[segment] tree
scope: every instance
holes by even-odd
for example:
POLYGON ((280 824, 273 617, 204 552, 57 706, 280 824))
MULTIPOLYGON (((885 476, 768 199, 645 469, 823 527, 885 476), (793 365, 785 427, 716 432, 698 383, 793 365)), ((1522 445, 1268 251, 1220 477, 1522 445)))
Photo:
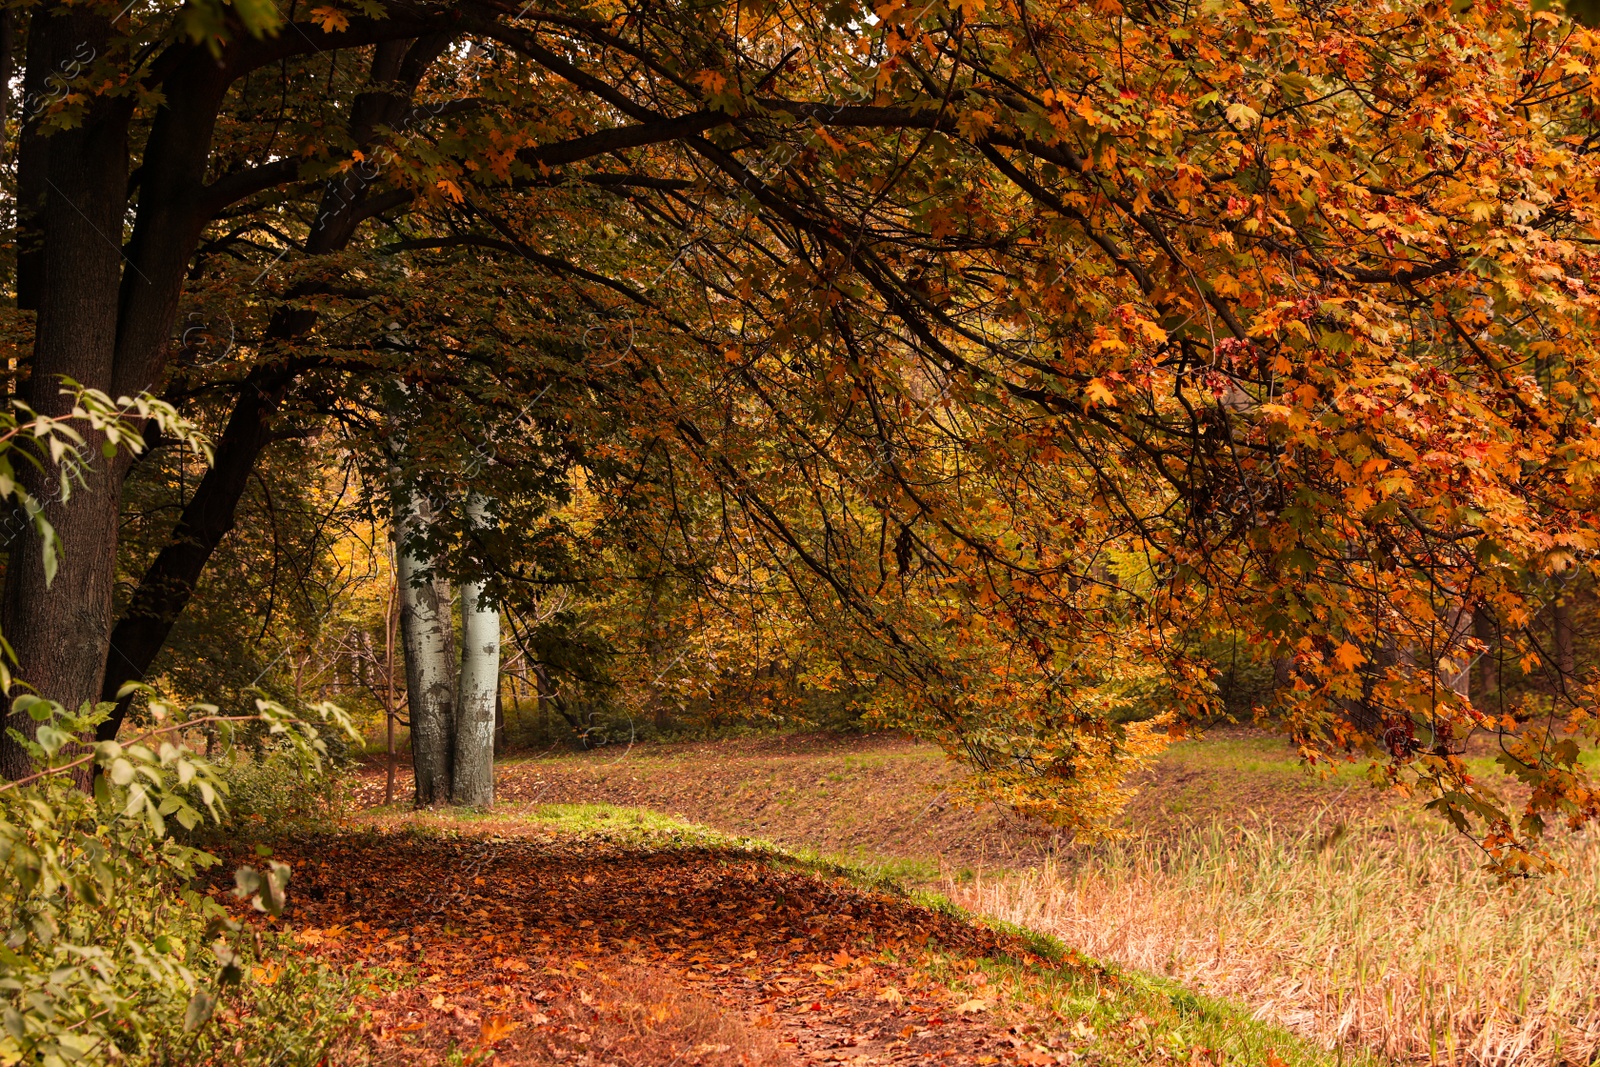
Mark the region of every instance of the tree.
MULTIPOLYGON (((451 802, 463 806, 488 807, 494 798, 493 764, 496 711, 500 689, 500 607, 487 599, 483 582, 466 581, 460 587, 462 658, 456 706, 457 717, 454 744, 454 765, 451 787, 451 802)), ((481 496, 469 495, 465 508, 469 522, 481 527, 491 507, 481 496)))

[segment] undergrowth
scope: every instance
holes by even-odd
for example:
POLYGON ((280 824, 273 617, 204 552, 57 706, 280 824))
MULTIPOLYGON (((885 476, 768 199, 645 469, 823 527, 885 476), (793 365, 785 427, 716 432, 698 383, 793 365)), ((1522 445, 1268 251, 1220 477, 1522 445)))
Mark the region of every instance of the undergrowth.
MULTIPOLYGON (((38 698, 20 697, 13 706, 37 720, 37 741, 23 740, 38 773, 0 786, 0 1063, 66 1067, 70 1064, 305 1066, 321 1065, 354 1021, 353 982, 293 952, 284 938, 243 925, 233 911, 242 905, 277 916, 284 907, 289 868, 259 855, 233 873, 232 907, 205 891, 218 859, 195 844, 205 826, 225 823, 231 783, 227 767, 207 760, 189 745, 201 727, 230 727, 241 720, 271 728, 300 777, 315 778, 324 771, 325 746, 318 728, 263 700, 258 717, 222 717, 204 705, 182 710, 162 704, 158 725, 128 742, 74 743, 97 727, 105 707, 76 715, 38 698)), ((323 715, 342 723, 334 708, 323 715)))

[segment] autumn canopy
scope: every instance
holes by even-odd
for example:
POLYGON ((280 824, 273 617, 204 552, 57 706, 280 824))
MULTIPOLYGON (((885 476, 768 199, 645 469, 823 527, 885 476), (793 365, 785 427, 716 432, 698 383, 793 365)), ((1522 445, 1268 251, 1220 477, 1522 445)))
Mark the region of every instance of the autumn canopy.
MULTIPOLYGON (((3 329, 14 393, 42 415, 68 415, 86 389, 163 398, 141 442, 110 443, 64 495, 51 463, 14 465, 29 502, 11 526, 1 629, 15 652, 14 674, 60 705, 120 701, 100 736, 147 712, 126 682, 164 682, 216 699, 205 677, 273 619, 257 581, 287 535, 262 533, 275 493, 338 491, 397 532, 413 627, 453 581, 567 678, 590 678, 589 639, 657 651, 669 628, 691 636, 638 677, 717 692, 738 677, 754 714, 782 714, 800 692, 841 694, 876 720, 936 740, 973 767, 970 792, 1087 831, 1118 808, 1126 769, 1220 707, 1219 673, 1249 662, 1275 676, 1272 705, 1313 762, 1361 749, 1479 838, 1508 874, 1541 865, 1540 828, 1600 816, 1577 746, 1600 731, 1600 695, 1547 620, 1596 559, 1600 459, 1598 35, 1565 13, 1519 2, 974 2, 629 4, 601 2, 80 3, 8 5, 8 183, 17 216, 3 329), (1463 746, 1486 732, 1527 789, 1510 808, 1470 775, 1463 746), (210 462, 173 446, 184 419, 209 435, 210 462), (195 653, 195 613, 238 635, 195 653), (1517 674, 1540 686, 1468 684, 1517 674)), ((468 656, 456 706, 426 704, 431 675, 412 673, 410 702, 419 789, 477 788, 461 723, 491 723, 494 705, 472 697, 468 656)), ((315 547, 321 504, 280 520, 315 547)), ((5 738, 0 768, 16 778, 28 754, 5 738)))

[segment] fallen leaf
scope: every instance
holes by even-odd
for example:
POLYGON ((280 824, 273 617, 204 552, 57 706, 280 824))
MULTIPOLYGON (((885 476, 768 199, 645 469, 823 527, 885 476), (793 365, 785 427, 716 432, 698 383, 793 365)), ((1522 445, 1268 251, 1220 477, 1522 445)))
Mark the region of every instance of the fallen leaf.
POLYGON ((483 1020, 478 1040, 480 1045, 491 1045, 505 1038, 518 1029, 519 1024, 506 1016, 496 1015, 483 1020))

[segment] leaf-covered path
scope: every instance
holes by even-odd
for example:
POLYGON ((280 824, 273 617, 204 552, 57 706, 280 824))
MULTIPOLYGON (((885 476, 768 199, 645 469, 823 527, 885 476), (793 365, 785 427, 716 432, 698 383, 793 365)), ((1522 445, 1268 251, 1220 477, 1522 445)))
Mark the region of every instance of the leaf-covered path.
POLYGON ((1075 1058, 1056 1041, 1049 1047, 997 996, 979 962, 998 955, 1027 956, 1022 943, 888 894, 773 862, 769 856, 617 835, 572 835, 528 826, 483 824, 473 836, 386 832, 315 839, 279 853, 294 865, 292 920, 302 945, 344 968, 381 968, 405 979, 372 1000, 357 1055, 382 1063, 803 1064, 1054 1063, 1075 1058))

